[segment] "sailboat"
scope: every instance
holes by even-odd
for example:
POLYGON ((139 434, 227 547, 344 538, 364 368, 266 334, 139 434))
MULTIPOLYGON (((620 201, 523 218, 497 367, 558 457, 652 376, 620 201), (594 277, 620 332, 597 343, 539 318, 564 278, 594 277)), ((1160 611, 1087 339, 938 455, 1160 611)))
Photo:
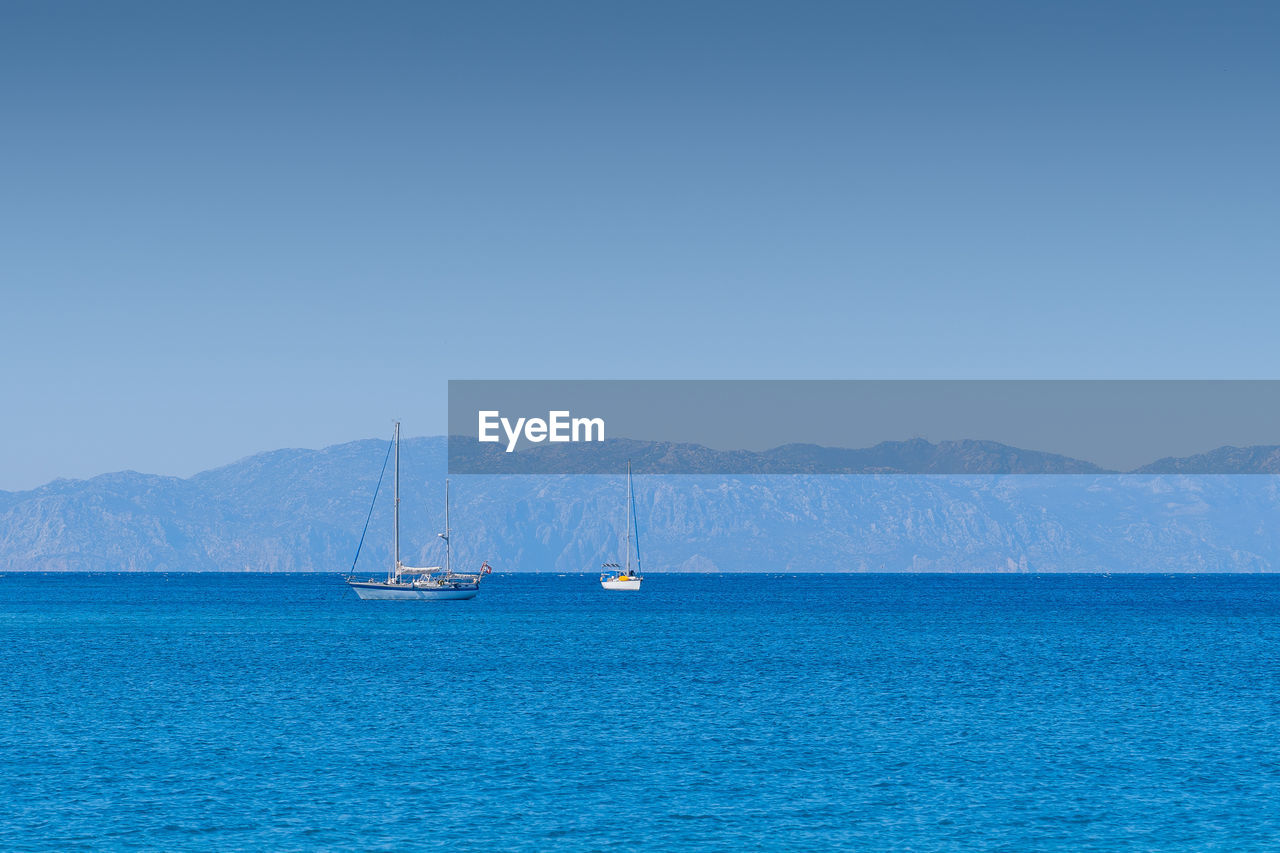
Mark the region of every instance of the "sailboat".
POLYGON ((394 433, 395 463, 393 512, 394 520, 393 547, 393 562, 385 581, 373 579, 358 581, 349 576, 346 581, 361 599, 372 600, 462 600, 474 598, 478 593, 482 578, 492 571, 486 560, 475 574, 454 573, 451 566, 451 554, 449 512, 449 483, 446 479, 445 512, 445 531, 437 535, 445 542, 445 566, 418 568, 405 566, 401 563, 399 549, 399 449, 400 423, 396 421, 394 433))
POLYGON ((639 590, 642 580, 638 530, 638 522, 635 511, 635 505, 630 461, 628 462, 627 475, 627 486, 628 496, 626 504, 626 550, 625 567, 615 563, 606 563, 601 566, 606 570, 599 576, 602 587, 608 590, 639 590), (636 572, 631 572, 631 545, 633 527, 635 532, 636 572))

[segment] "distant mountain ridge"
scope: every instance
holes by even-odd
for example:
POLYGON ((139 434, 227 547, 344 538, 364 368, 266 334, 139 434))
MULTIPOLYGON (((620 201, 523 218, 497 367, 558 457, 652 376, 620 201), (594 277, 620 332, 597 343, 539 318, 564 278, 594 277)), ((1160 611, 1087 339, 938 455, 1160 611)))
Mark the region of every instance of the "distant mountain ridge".
POLYGON ((1221 447, 1206 453, 1160 459, 1126 473, 1064 455, 1025 449, 987 440, 963 439, 933 443, 923 438, 882 442, 867 448, 850 449, 795 443, 760 451, 714 449, 691 443, 641 441, 622 437, 595 444, 545 444, 523 447, 517 454, 508 454, 500 444, 481 445, 468 437, 450 448, 452 468, 473 473, 534 473, 550 470, 560 473, 592 473, 604 470, 619 470, 630 461, 639 472, 654 474, 963 474, 999 475, 1004 474, 1280 474, 1280 446, 1221 447))
POLYGON ((930 474, 941 473, 988 474, 1092 474, 1113 473, 1092 463, 1057 454, 1021 449, 991 441, 969 440, 945 441, 934 444, 922 438, 883 442, 868 448, 852 449, 797 443, 760 451, 711 449, 698 444, 642 441, 620 437, 596 444, 545 444, 524 447, 517 454, 507 454, 499 444, 481 445, 469 438, 453 444, 449 467, 474 473, 589 473, 619 469, 631 461, 637 471, 655 474, 806 474, 930 474))
MULTIPOLYGON (((1210 464, 1225 473, 1280 474, 1280 447, 1222 448, 1194 457, 1160 460, 1128 474, 1114 474, 1079 460, 978 441, 930 442, 916 439, 856 450, 792 444, 757 454, 760 474, 659 476, 643 473, 665 458, 723 453, 694 446, 618 441, 608 451, 636 461, 638 508, 647 565, 658 571, 810 571, 997 570, 1064 571, 1267 571, 1280 564, 1277 481, 1274 477, 1188 476, 1210 464), (767 469, 779 460, 831 464, 828 455, 862 477, 773 475, 767 469), (959 459, 968 475, 933 474, 959 459)), ((387 446, 384 440, 361 440, 318 450, 285 449, 259 454, 184 479, 124 471, 81 480, 58 480, 26 492, 0 492, 0 571, 346 571, 350 565, 387 446)), ((500 571, 588 571, 619 556, 623 505, 621 476, 472 476, 454 479, 454 552, 462 566, 488 559, 500 571)), ((407 563, 438 562, 447 443, 439 437, 407 439, 402 443, 402 550, 407 563)), ((380 574, 389 562, 389 491, 378 499, 358 572, 380 574)))
POLYGON ((1202 473, 1208 472, 1224 474, 1280 474, 1280 445, 1242 447, 1224 446, 1209 452, 1186 457, 1167 457, 1136 469, 1133 473, 1143 474, 1202 473))

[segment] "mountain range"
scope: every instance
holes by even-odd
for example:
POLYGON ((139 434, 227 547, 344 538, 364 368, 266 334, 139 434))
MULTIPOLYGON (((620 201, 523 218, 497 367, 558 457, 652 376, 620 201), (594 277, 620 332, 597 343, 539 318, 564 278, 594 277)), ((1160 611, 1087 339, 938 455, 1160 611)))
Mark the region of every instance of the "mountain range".
MULTIPOLYGON (((862 450, 790 445, 756 454, 623 439, 604 443, 622 471, 626 459, 635 459, 637 504, 645 567, 652 571, 1267 571, 1280 564, 1277 479, 1222 474, 1280 474, 1280 447, 1223 448, 1194 457, 1163 459, 1129 473, 1109 472, 1083 461, 981 441, 889 442, 862 450), (738 474, 647 474, 678 461, 678 470, 725 469, 720 453, 734 453, 738 474), (802 463, 866 476, 770 474, 802 463)), ((28 492, 0 492, 0 571, 349 571, 388 447, 384 441, 364 440, 317 450, 290 449, 263 453, 186 478, 120 472, 81 480, 58 480, 28 492)), ((621 556, 625 485, 620 475, 478 475, 454 477, 452 523, 456 565, 471 568, 485 558, 499 571, 590 571, 621 556)), ((401 441, 402 557, 406 565, 438 564, 448 441, 436 436, 401 441)), ((356 573, 380 575, 390 561, 390 475, 374 507, 356 573)))

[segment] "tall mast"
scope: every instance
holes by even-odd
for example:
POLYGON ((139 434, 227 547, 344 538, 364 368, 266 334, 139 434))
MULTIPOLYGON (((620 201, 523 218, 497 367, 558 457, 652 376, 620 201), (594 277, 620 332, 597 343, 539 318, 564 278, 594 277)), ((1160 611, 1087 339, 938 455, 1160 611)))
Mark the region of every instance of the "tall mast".
POLYGON ((393 514, 394 520, 394 559, 392 575, 392 579, 398 578, 400 571, 399 542, 399 502, 400 447, 399 442, 400 422, 396 420, 394 432, 395 456, 394 489, 393 514))
POLYGON ((449 508, 449 480, 446 478, 446 517, 445 534, 444 538, 446 543, 446 575, 451 575, 451 554, 450 531, 449 508))
POLYGON ((631 464, 629 460, 628 465, 627 478, 628 495, 626 505, 626 564, 625 573, 630 576, 631 536, 631 464))

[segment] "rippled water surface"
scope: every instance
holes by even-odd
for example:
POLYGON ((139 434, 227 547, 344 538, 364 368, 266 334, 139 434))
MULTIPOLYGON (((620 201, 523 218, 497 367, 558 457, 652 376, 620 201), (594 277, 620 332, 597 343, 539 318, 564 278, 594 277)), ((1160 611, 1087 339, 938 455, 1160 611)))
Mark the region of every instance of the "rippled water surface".
POLYGON ((604 592, 590 576, 495 575, 473 602, 361 602, 333 575, 6 575, 0 583, 0 849, 739 850, 1278 850, 1280 842, 1280 576, 878 576, 650 575, 641 593, 604 592))

